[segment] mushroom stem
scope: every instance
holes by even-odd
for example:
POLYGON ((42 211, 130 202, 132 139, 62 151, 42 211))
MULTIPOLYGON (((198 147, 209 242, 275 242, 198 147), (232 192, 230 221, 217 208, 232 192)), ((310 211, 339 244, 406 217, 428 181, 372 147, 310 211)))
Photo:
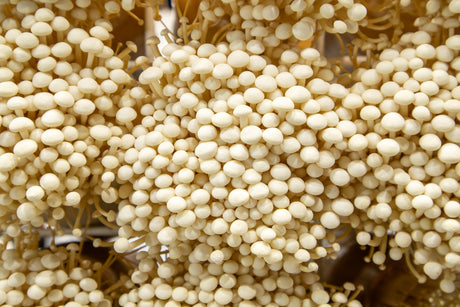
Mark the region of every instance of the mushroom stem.
POLYGON ((15 238, 14 239, 14 244, 19 255, 19 258, 22 258, 22 256, 24 248, 24 241, 22 237, 23 236, 19 236, 15 238))
POLYGON ((83 202, 83 207, 80 207, 73 227, 72 234, 77 237, 80 237, 82 234, 82 230, 80 229, 81 223, 81 219, 84 211, 86 207, 86 202, 83 202))
POLYGON ((26 130, 20 130, 19 132, 23 140, 24 139, 28 139, 29 137, 29 132, 26 130))
POLYGON ((417 279, 419 283, 425 283, 426 281, 426 276, 419 274, 415 268, 414 267, 409 257, 409 253, 407 252, 403 254, 405 254, 405 260, 406 264, 410 271, 417 279))
POLYGON ((370 66, 371 64, 372 57, 372 53, 370 49, 369 49, 367 50, 366 51, 366 56, 367 60, 366 62, 367 66, 370 66))
POLYGON ((139 17, 132 12, 127 10, 125 10, 126 13, 134 19, 136 20, 139 26, 143 26, 144 24, 144 20, 139 17))
POLYGON ((94 55, 95 57, 94 53, 88 53, 87 57, 86 66, 87 67, 92 67, 92 66, 94 59, 94 55))
POLYGON ((111 155, 115 154, 119 147, 119 146, 112 145, 112 147, 111 145, 108 151, 108 154, 111 155))
POLYGON ((146 44, 149 46, 150 46, 152 52, 155 58, 158 58, 162 56, 161 53, 158 48, 159 41, 158 37, 154 37, 151 39, 147 40, 146 44))
POLYGON ((211 41, 212 44, 216 44, 222 40, 225 36, 224 34, 226 34, 228 30, 234 27, 234 25, 230 23, 222 27, 217 31, 216 32, 213 36, 212 40, 211 41))
POLYGON ((99 238, 97 238, 87 235, 87 239, 88 238, 93 241, 93 246, 97 248, 100 247, 113 247, 113 242, 107 242, 103 241, 99 238))
POLYGON ((111 292, 120 287, 126 282, 126 280, 120 279, 119 281, 114 284, 103 291, 105 295, 106 294, 111 293, 111 292))
POLYGON ((375 247, 373 246, 371 246, 370 249, 368 256, 365 256, 364 259, 365 262, 370 263, 373 255, 374 253, 375 247))
POLYGON ((330 25, 330 23, 323 19, 321 19, 318 21, 323 29, 329 33, 335 33, 335 32, 334 28, 330 25))
POLYGON ((340 53, 342 56, 345 52, 345 46, 343 41, 341 37, 338 33, 334 33, 334 34, 337 38, 341 47, 340 53))
POLYGON ((209 20, 205 19, 204 20, 202 23, 201 32, 202 30, 201 37, 201 43, 205 43, 209 26, 209 20))
POLYGON ((143 247, 141 245, 145 243, 145 237, 141 237, 136 240, 137 241, 130 242, 130 246, 128 250, 129 252, 126 254, 130 254, 135 253, 139 250, 136 250, 143 247))
POLYGON ((77 244, 73 243, 70 243, 67 248, 70 248, 69 259, 67 263, 67 271, 69 271, 69 272, 75 267, 76 253, 78 249, 79 249, 77 244))
POLYGON ((389 15, 388 13, 386 14, 372 19, 368 19, 367 18, 368 24, 374 25, 390 19, 392 17, 390 13, 389 15))
POLYGON ((244 128, 244 127, 248 126, 249 122, 248 116, 241 116, 239 122, 240 124, 240 128, 244 128))
POLYGON ((338 242, 348 237, 349 233, 350 233, 352 228, 351 227, 347 225, 348 226, 345 226, 338 229, 346 228, 345 229, 345 230, 343 234, 342 234, 338 237, 337 237, 335 241, 338 242))
POLYGON ((233 13, 237 13, 239 11, 238 8, 237 4, 235 0, 230 0, 230 5, 233 12, 233 13))
MULTIPOLYGON (((64 220, 66 223, 67 227, 72 228, 73 226, 72 222, 70 221, 68 211, 67 211, 65 215, 64 213, 64 220)), ((74 212, 73 208, 70 208, 70 211, 71 209, 73 216, 75 212, 74 212)))
POLYGON ((44 45, 47 45, 47 40, 46 36, 39 36, 40 43, 44 45))
POLYGON ((338 291, 342 291, 343 290, 342 287, 338 286, 325 282, 323 284, 324 287, 329 288, 331 293, 338 291))
POLYGON ((110 228, 115 229, 119 228, 119 226, 113 223, 108 222, 107 220, 103 218, 101 214, 94 214, 95 212, 93 213, 93 217, 97 218, 101 223, 110 228))
MULTIPOLYGON (((187 44, 189 43, 189 39, 187 33, 187 28, 188 18, 184 16, 185 17, 181 17, 179 23, 180 21, 181 26, 182 34, 181 36, 184 41, 185 44, 187 44)), ((187 3, 186 8, 189 2, 188 0, 187 3)))
POLYGON ((133 47, 132 44, 135 44, 131 42, 127 42, 127 44, 129 44, 124 50, 120 52, 117 56, 118 57, 121 59, 126 58, 124 57, 128 56, 128 54, 132 52, 136 52, 133 47))
MULTIPOLYGON (((108 214, 108 212, 104 210, 100 207, 100 203, 99 198, 96 198, 95 202, 94 203, 95 206, 97 211, 98 212, 104 216, 105 218, 108 214)), ((93 215, 94 217, 94 212, 93 215)))
POLYGON ((57 42, 62 42, 64 39, 64 32, 62 31, 57 31, 56 34, 57 42))
POLYGON ((186 4, 184 9, 183 16, 187 16, 188 10, 189 12, 190 2, 193 2, 191 1, 186 1, 186 4))
POLYGON ((409 109, 408 105, 400 105, 400 111, 401 115, 405 116, 403 117, 408 117, 409 109))
POLYGON ((81 63, 82 63, 82 53, 80 48, 78 44, 76 44, 74 49, 75 51, 76 62, 81 63))
POLYGON ((386 232, 384 236, 382 239, 382 241, 380 245, 380 251, 383 253, 385 253, 387 248, 388 236, 388 235, 386 232))
POLYGON ((117 260, 118 256, 118 255, 111 251, 109 256, 104 263, 100 269, 96 272, 95 277, 95 278, 98 283, 98 285, 101 281, 102 274, 117 260))
POLYGON ((348 300, 351 301, 355 299, 360 293, 360 292, 364 290, 364 287, 362 285, 358 285, 356 291, 355 290, 351 296, 350 296, 348 300))
POLYGON ((67 177, 75 176, 79 169, 78 167, 72 167, 69 171, 67 175, 67 177))
POLYGON ((149 85, 153 92, 154 92, 160 97, 166 99, 166 98, 163 93, 162 89, 160 85, 157 81, 152 81, 154 82, 150 82, 149 85))
POLYGON ((159 12, 159 5, 155 5, 154 8, 155 14, 154 19, 157 21, 161 20, 161 16, 159 12))
POLYGON ((388 29, 392 27, 393 25, 390 23, 386 23, 388 24, 381 25, 377 25, 371 24, 367 26, 370 29, 378 31, 383 31, 388 29))

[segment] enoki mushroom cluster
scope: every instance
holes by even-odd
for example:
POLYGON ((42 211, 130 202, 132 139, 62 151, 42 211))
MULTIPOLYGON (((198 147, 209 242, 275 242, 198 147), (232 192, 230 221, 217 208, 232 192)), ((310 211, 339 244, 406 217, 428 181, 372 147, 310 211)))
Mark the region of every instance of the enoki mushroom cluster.
POLYGON ((351 307, 362 306, 360 302, 355 299, 361 289, 357 289, 352 283, 346 283, 341 287, 327 288, 318 281, 318 276, 313 273, 302 273, 292 275, 282 271, 269 272, 263 269, 260 262, 251 266, 246 262, 251 258, 232 259, 232 248, 226 248, 222 251, 225 262, 217 264, 200 259, 199 251, 206 248, 203 244, 199 244, 192 253, 194 260, 179 261, 170 258, 156 267, 153 259, 144 252, 138 253, 139 265, 132 275, 131 281, 136 284, 136 288, 125 294, 121 295, 119 302, 121 306, 148 306, 152 300, 165 302, 165 306, 181 306, 185 304, 189 306, 227 306, 231 305, 242 306, 266 305, 271 306, 315 306, 319 305, 334 306, 346 305, 351 307))
POLYGON ((117 274, 108 272, 112 264, 117 257, 112 254, 103 263, 82 254, 82 246, 75 243, 57 247, 53 245, 51 249, 39 250, 37 245, 38 239, 34 233, 26 237, 22 235, 16 249, 6 249, 2 248, 1 253, 2 266, 0 270, 1 285, 0 292, 0 303, 4 306, 64 306, 68 307, 87 306, 94 306, 103 307, 112 306, 112 302, 120 297, 120 292, 130 288, 132 284, 128 277, 121 272, 117 274), (117 281, 116 276, 121 277, 117 281))
MULTIPOLYGON (((351 234, 369 253, 365 259, 384 269, 386 259, 404 260, 418 281, 438 280, 441 291, 453 293, 460 263, 460 183, 460 129, 457 123, 460 110, 459 1, 384 1, 380 4, 349 0, 327 1, 244 1, 226 0, 202 1, 193 13, 191 1, 178 5, 179 27, 177 34, 165 29, 161 34, 168 44, 160 50, 158 37, 146 40, 155 58, 140 57, 131 61, 129 53, 138 49, 132 42, 123 50, 111 46, 113 28, 110 19, 123 11, 143 22, 130 11, 136 6, 158 5, 139 1, 4 1, 1 6, 0 85, 0 226, 4 234, 2 243, 15 242, 15 250, 4 250, 1 258, 44 252, 18 243, 22 240, 33 241, 34 228, 47 227, 59 235, 68 224, 75 235, 92 239, 95 246, 110 246, 118 254, 137 252, 137 265, 132 270, 130 280, 121 279, 122 293, 112 287, 101 293, 99 280, 93 278, 91 290, 85 284, 71 297, 60 291, 68 306, 228 306, 361 306, 356 297, 361 289, 349 283, 339 287, 322 284, 318 274, 320 258, 336 258, 341 248, 341 239, 351 234), (352 69, 325 57, 314 45, 325 31, 336 36, 346 33, 357 35, 349 50, 352 69), (93 218, 118 231, 118 237, 113 243, 84 235, 84 226, 93 218), (400 22, 414 11, 422 12, 411 25, 400 22), (138 81, 130 76, 137 68, 141 70, 138 81)), ((47 288, 39 285, 28 292, 35 284, 19 265, 17 269, 5 268, 0 302, 35 305, 53 306, 57 293, 47 294, 47 288)), ((59 247, 47 254, 62 261, 59 247)))
POLYGON ((85 29, 78 27, 78 18, 64 15, 75 6, 70 1, 65 7, 63 2, 55 8, 61 15, 47 7, 41 7, 33 1, 21 1, 2 21, 3 34, 1 47, 2 75, 0 85, 2 130, 0 134, 1 155, 0 162, 2 193, 2 205, 0 220, 7 234, 14 238, 19 232, 19 226, 29 224, 40 228, 44 222, 58 228, 58 222, 64 218, 68 209, 72 210, 78 217, 72 227, 77 236, 81 235, 79 218, 86 206, 98 201, 93 199, 94 192, 103 182, 100 177, 105 163, 100 157, 112 139, 122 135, 121 129, 114 125, 117 112, 122 106, 122 97, 129 97, 130 92, 123 87, 134 82, 126 70, 129 48, 116 54, 110 46, 112 25, 105 17, 106 13, 86 7, 91 2, 81 1, 75 3, 93 13, 95 19, 91 26, 85 29))

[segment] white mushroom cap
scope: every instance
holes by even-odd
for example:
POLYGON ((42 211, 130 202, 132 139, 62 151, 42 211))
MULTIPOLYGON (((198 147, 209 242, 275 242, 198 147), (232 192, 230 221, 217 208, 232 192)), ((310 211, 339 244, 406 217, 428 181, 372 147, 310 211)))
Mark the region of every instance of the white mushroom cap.
POLYGON ((6 81, 4 82, 0 82, 0 97, 11 97, 17 94, 19 89, 18 90, 18 85, 11 81, 6 81))
POLYGON ((29 130, 33 129, 35 126, 32 120, 28 118, 24 117, 15 117, 10 123, 8 129, 13 132, 18 132, 22 131, 29 130))
POLYGON ((89 37, 89 35, 85 30, 78 28, 74 28, 69 31, 67 35, 67 39, 70 43, 75 44, 79 44, 84 40, 89 37))
POLYGON ((447 143, 442 146, 438 151, 438 156, 439 160, 445 163, 450 164, 456 163, 460 162, 460 148, 458 145, 451 143, 447 143))
POLYGON ((5 153, 0 155, 0 171, 5 172, 7 172, 13 170, 17 165, 17 160, 14 154, 12 153, 5 153))
POLYGON ((97 53, 102 52, 104 45, 100 40, 94 37, 87 37, 80 42, 80 47, 82 51, 90 53, 97 53))
POLYGON ((22 33, 16 37, 16 44, 20 47, 26 49, 31 49, 37 46, 38 46, 39 42, 38 38, 33 34, 28 32, 24 32, 22 33))

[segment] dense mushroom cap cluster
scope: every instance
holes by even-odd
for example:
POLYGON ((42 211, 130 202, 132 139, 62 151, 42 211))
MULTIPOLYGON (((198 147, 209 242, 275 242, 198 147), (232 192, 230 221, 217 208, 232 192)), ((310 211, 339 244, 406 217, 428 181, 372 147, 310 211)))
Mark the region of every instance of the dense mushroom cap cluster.
MULTIPOLYGON (((437 279, 445 269, 445 275, 440 287, 448 293, 455 289, 453 279, 460 262, 458 241, 460 208, 458 198, 460 191, 458 182, 460 157, 458 117, 460 109, 460 93, 459 80, 450 72, 459 70, 458 47, 455 42, 460 41, 460 36, 454 35, 438 46, 432 46, 432 35, 426 31, 404 34, 399 44, 382 52, 372 69, 358 70, 355 77, 358 81, 352 86, 350 96, 362 98, 359 102, 345 99, 357 117, 368 123, 366 129, 352 137, 359 139, 358 143, 373 151, 366 158, 368 172, 359 180, 366 190, 354 199, 355 208, 359 210, 359 223, 356 228, 358 244, 380 247, 371 260, 378 264, 384 264, 386 245, 390 247, 388 256, 398 261, 412 249, 414 255, 414 264, 423 265, 423 272, 431 279, 437 279), (393 235, 387 238, 388 231, 393 235)), ((421 282, 426 276, 416 274, 421 282)))
POLYGON ((324 30, 328 32, 341 34, 348 33, 357 33, 360 26, 366 26, 367 7, 362 4, 353 0, 325 1, 280 1, 276 3, 272 1, 253 1, 241 2, 229 0, 231 1, 199 1, 199 18, 193 21, 184 16, 179 20, 181 24, 177 34, 187 42, 189 37, 193 40, 215 43, 224 40, 226 32, 238 29, 245 31, 244 41, 250 51, 255 54, 263 54, 273 59, 278 59, 281 53, 299 41, 305 41, 313 38, 317 30, 324 30), (217 24, 221 25, 223 19, 224 25, 213 33, 209 33, 217 24))
MULTIPOLYGON (((72 18, 56 15, 53 10, 31 1, 21 1, 12 11, 11 17, 2 19, 2 79, 0 83, 0 109, 2 129, 0 133, 0 164, 2 191, 2 209, 0 213, 1 226, 12 238, 18 234, 18 224, 31 224, 38 228, 45 222, 57 227, 57 221, 62 220, 68 207, 83 211, 86 205, 93 205, 96 193, 102 182, 100 176, 104 166, 101 153, 123 133, 115 124, 117 112, 129 98, 130 92, 123 88, 134 81, 126 71, 127 54, 131 49, 116 54, 110 46, 112 24, 99 13, 92 26, 85 29, 78 27, 77 16, 72 18)), ((76 235, 81 235, 79 219, 73 226, 76 235)), ((59 10, 67 10, 60 5, 56 5, 59 10)))
MULTIPOLYGON (((319 197, 324 189, 321 179, 328 180, 329 172, 322 174, 336 162, 331 148, 337 133, 343 138, 341 131, 335 127, 340 120, 332 110, 335 101, 320 93, 328 92, 341 97, 348 92, 343 86, 335 87, 316 77, 304 86, 299 86, 312 76, 322 63, 319 53, 311 48, 301 52, 287 51, 297 61, 289 66, 268 64, 264 58, 239 49, 232 51, 225 42, 215 47, 206 43, 197 49, 171 44, 164 48, 165 57, 154 61, 153 66, 140 73, 139 82, 148 85, 157 97, 152 103, 143 105, 140 112, 143 116, 142 123, 134 127, 132 133, 124 136, 132 145, 124 141, 127 151, 116 151, 121 165, 115 178, 120 185, 119 196, 130 197, 120 202, 116 223, 121 227, 115 249, 121 253, 132 248, 135 243, 127 244, 127 239, 144 234, 146 244, 152 247, 166 245, 171 249, 183 242, 194 240, 205 241, 207 237, 216 237, 225 244, 237 249, 241 244, 251 246, 251 254, 263 258, 269 264, 278 266, 284 258, 291 259, 292 273, 300 272, 300 264, 316 258, 321 258, 338 249, 335 245, 327 249, 318 245, 317 241, 327 237, 327 229, 334 229, 334 216, 323 216, 320 224, 308 224, 321 218, 324 200, 319 197), (163 78, 174 81, 164 86, 158 80, 163 78), (310 172, 305 167, 312 162, 318 162, 310 172), (319 174, 305 183, 305 177, 319 174), (170 74, 161 69, 169 66, 170 74), (310 121, 306 114, 312 114, 310 121)), ((315 266, 312 262, 306 270, 314 270, 315 266)), ((335 151, 335 156, 340 158, 340 151, 335 151)), ((333 174, 333 180, 341 175, 333 174)))
POLYGON ((263 269, 263 262, 257 261, 250 263, 251 257, 236 258, 231 248, 222 249, 223 261, 219 263, 203 262, 202 253, 207 248, 205 244, 198 244, 190 251, 192 256, 190 260, 180 261, 169 258, 155 267, 154 261, 147 253, 142 252, 137 255, 139 262, 138 268, 132 273, 131 280, 136 286, 130 291, 122 295, 119 300, 120 306, 153 306, 149 302, 160 303, 169 306, 231 306, 337 306, 346 305, 352 307, 362 306, 355 298, 361 289, 357 289, 353 284, 347 283, 340 287, 329 288, 319 283, 317 274, 311 273, 302 273, 292 275, 282 271, 274 271, 270 273, 268 269, 263 269))
POLYGON ((81 246, 74 243, 57 247, 53 245, 51 249, 39 250, 37 246, 38 238, 34 235, 24 238, 17 249, 4 249, 5 246, 1 245, 0 292, 0 305, 5 306, 60 306, 71 307, 84 306, 105 307, 112 306, 112 302, 120 297, 120 290, 132 287, 132 283, 127 276, 119 272, 120 279, 118 283, 107 271, 116 257, 111 256, 104 262, 97 261, 81 254, 81 246))
MULTIPOLYGON (((455 168, 447 169, 460 161, 456 122, 458 98, 458 81, 451 71, 458 71, 456 60, 458 36, 452 35, 442 44, 433 46, 430 33, 440 29, 404 34, 398 44, 384 50, 370 68, 358 68, 350 75, 350 87, 334 83, 334 68, 313 48, 283 50, 277 58, 257 53, 246 40, 251 30, 244 28, 226 32, 224 41, 216 44, 200 44, 194 40, 182 45, 170 43, 139 77, 139 82, 146 85, 157 98, 141 110, 143 121, 138 127, 141 135, 133 136, 134 146, 119 157, 124 160, 116 178, 129 200, 120 202, 117 223, 121 227, 115 249, 122 252, 144 242, 158 251, 161 245, 168 245, 173 258, 189 256, 189 250, 179 247, 193 239, 211 245, 205 261, 211 261, 227 246, 247 251, 255 259, 262 259, 271 270, 282 269, 290 273, 315 271, 317 267, 313 260, 331 255, 339 249, 333 230, 348 225, 357 230, 357 243, 373 247, 368 259, 383 267, 389 245, 389 256, 396 261, 405 256, 411 266, 409 255, 414 248, 414 263, 423 265, 423 271, 429 278, 436 279, 444 272, 441 289, 451 293, 459 258, 457 245, 458 221, 458 174, 455 168), (129 244, 127 239, 140 236, 138 240, 129 244)), ((421 283, 427 278, 413 270, 421 283)), ((429 25, 419 25, 423 29, 430 29, 429 25)))
MULTIPOLYGON (((111 18, 123 10, 130 12, 140 1, 104 2, 100 6, 90 1, 23 1, 13 4, 2 3, 0 67, 0 225, 4 242, 28 238, 31 227, 47 226, 61 234, 59 220, 66 220, 76 236, 82 236, 83 217, 89 215, 119 232, 113 243, 94 240, 94 246, 113 246, 114 251, 121 254, 145 247, 147 251, 137 253, 138 266, 132 270, 131 281, 122 280, 127 293, 104 293, 99 302, 85 301, 92 289, 74 299, 76 305, 167 306, 360 306, 349 282, 342 288, 325 288, 318 276, 318 259, 337 257, 342 239, 353 230, 358 244, 371 249, 367 259, 384 269, 386 258, 405 261, 420 283, 429 278, 440 281, 441 290, 453 293, 460 264, 460 184, 460 131, 457 123, 460 110, 460 68, 459 1, 384 2, 381 7, 358 1, 200 1, 195 20, 188 20, 188 4, 178 8, 180 25, 177 36, 165 29, 162 33, 168 44, 159 51, 157 38, 147 40, 155 59, 137 58, 128 70, 129 53, 137 48, 130 42, 124 51, 111 49, 111 18), (324 56, 315 47, 297 47, 298 41, 317 40, 323 30, 333 34, 353 33, 358 37, 351 51, 352 73, 324 56), (415 31, 402 33, 401 12, 416 8, 425 15, 414 20, 415 31), (397 41, 391 41, 385 34, 377 39, 369 37, 366 31, 389 27, 397 41), (366 62, 357 63, 357 50, 366 51, 366 62), (137 81, 129 75, 139 67, 141 72, 137 81), (161 257, 167 247, 167 260, 161 257)), ((13 306, 8 290, 27 293, 22 304, 53 305, 46 288, 32 290, 32 281, 15 289, 5 281, 4 301, 13 306)), ((21 246, 1 252, 5 261, 16 255, 50 255, 62 262, 60 250, 23 252, 21 246)), ((1 280, 15 279, 16 270, 3 271, 1 280)))

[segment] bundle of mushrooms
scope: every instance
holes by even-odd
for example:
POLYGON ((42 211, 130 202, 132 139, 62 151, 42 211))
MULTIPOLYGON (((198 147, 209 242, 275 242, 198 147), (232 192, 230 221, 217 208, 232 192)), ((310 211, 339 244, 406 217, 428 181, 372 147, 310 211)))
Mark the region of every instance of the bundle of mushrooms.
POLYGON ((234 306, 347 306, 363 306, 357 298, 363 287, 348 282, 340 286, 326 284, 319 278, 320 261, 340 257, 343 239, 352 236, 369 254, 364 258, 383 269, 388 261, 404 261, 420 284, 433 279, 444 293, 457 292, 455 280, 460 270, 460 108, 460 0, 393 0, 379 1, 349 0, 231 0, 177 1, 179 27, 176 34, 165 28, 161 34, 168 44, 160 50, 157 36, 146 41, 154 56, 131 58, 137 47, 129 41, 125 49, 112 45, 113 18, 125 13, 143 23, 132 11, 137 7, 152 7, 157 12, 160 1, 20 0, 1 0, 0 9, 0 305, 4 306, 123 306, 127 307, 234 306), (73 235, 111 249, 110 256, 104 263, 79 259, 82 243, 39 249, 37 231, 47 229, 56 238, 70 229, 73 235), (353 45, 348 47, 350 66, 326 57, 315 46, 325 32, 337 36, 354 35, 353 45), (102 274, 115 260, 134 255, 132 270, 113 284, 105 283, 102 274), (118 231, 118 237, 111 242, 85 234, 94 220, 118 231), (411 15, 414 24, 403 23, 411 15))

